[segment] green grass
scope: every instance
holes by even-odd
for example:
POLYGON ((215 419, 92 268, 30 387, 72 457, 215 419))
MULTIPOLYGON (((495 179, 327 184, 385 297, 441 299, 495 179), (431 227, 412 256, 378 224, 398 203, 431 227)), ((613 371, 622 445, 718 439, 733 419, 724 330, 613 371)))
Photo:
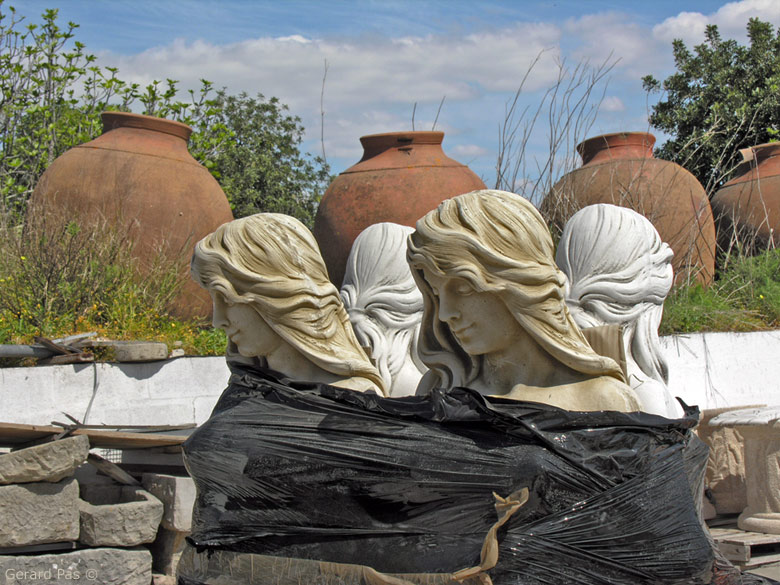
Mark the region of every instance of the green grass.
POLYGON ((682 286, 674 289, 667 299, 664 309, 664 316, 660 329, 661 335, 705 331, 737 331, 742 332, 772 329, 780 327, 780 250, 769 250, 753 257, 733 256, 727 266, 719 272, 714 283, 706 289, 700 285, 682 286))

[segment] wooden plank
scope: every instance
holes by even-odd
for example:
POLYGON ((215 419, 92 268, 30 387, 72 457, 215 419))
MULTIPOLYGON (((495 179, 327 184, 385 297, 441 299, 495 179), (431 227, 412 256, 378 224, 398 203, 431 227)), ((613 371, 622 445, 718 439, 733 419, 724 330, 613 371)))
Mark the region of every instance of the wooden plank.
MULTIPOLYGON (((66 414, 67 417, 77 424, 79 428, 83 429, 104 430, 108 431, 113 430, 119 430, 143 433, 152 433, 162 431, 187 430, 196 428, 195 423, 190 423, 178 425, 104 425, 106 424, 96 425, 82 424, 66 414)), ((73 423, 62 424, 58 421, 53 421, 54 426, 69 426, 73 423)))
MULTIPOLYGON (((179 447, 188 437, 184 435, 128 432, 91 429, 74 429, 71 435, 88 435, 92 448, 135 449, 158 447, 179 447)), ((6 423, 0 422, 0 446, 11 447, 57 435, 63 432, 64 428, 53 426, 6 423)))
POLYGON ((750 548, 742 545, 725 542, 716 541, 717 548, 725 558, 733 563, 744 563, 750 560, 751 556, 750 548))
POLYGON ((88 462, 95 467, 101 472, 118 482, 124 485, 136 486, 140 486, 141 483, 116 464, 113 463, 94 453, 88 453, 88 462))
POLYGON ((780 553, 773 554, 769 554, 759 555, 752 556, 750 560, 746 562, 743 566, 745 568, 753 568, 764 565, 780 561, 780 553))
POLYGON ((711 529, 710 531, 714 540, 738 544, 751 545, 776 544, 780 544, 780 534, 770 534, 745 531, 737 529, 711 529))
POLYGON ((55 435, 60 433, 64 430, 58 427, 43 425, 36 425, 9 423, 4 423, 0 422, 0 445, 5 446, 12 446, 20 443, 24 443, 45 437, 49 435, 55 435))

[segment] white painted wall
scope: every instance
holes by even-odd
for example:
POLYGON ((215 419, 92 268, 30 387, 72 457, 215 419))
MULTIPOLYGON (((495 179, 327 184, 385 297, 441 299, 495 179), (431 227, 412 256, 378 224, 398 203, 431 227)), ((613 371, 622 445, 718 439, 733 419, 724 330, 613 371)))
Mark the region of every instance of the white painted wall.
POLYGON ((86 424, 134 425, 199 424, 207 419, 217 399, 227 384, 229 373, 224 357, 176 358, 157 362, 120 364, 101 363, 20 368, 0 368, 0 422, 36 424, 49 424, 53 421, 70 422, 62 413, 66 412, 86 424))
MULTIPOLYGON (((64 366, 44 366, 24 368, 0 368, 0 422, 49 424, 53 421, 68 422, 62 413, 66 412, 86 424, 135 425, 200 424, 206 420, 228 380, 229 373, 223 357, 196 357, 138 364, 120 364, 102 363, 64 366)), ((780 405, 780 331, 756 333, 711 333, 682 335, 662 338, 670 368, 670 389, 687 403, 704 409, 757 404, 780 405)))
POLYGON ((747 333, 704 333, 669 336, 661 339, 669 361, 670 375, 669 387, 673 395, 680 396, 688 405, 698 405, 701 410, 716 408, 759 404, 780 405, 780 330, 763 332, 747 333))

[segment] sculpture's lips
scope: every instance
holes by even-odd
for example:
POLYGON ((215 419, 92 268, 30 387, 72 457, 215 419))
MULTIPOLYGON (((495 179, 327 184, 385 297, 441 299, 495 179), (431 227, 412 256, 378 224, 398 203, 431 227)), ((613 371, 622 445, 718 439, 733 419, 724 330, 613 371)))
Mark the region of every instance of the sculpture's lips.
POLYGON ((453 334, 458 337, 461 337, 463 334, 468 332, 472 327, 472 325, 468 325, 464 327, 462 327, 459 329, 452 329, 453 334))

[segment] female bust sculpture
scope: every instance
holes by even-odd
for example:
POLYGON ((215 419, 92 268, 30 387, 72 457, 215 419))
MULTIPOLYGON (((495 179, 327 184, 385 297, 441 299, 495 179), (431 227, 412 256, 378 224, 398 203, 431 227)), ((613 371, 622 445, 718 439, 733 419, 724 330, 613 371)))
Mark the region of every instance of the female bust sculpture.
POLYGON ((384 394, 382 379, 366 357, 355 337, 337 290, 330 282, 316 242, 307 228, 294 218, 282 214, 262 213, 225 223, 196 245, 191 265, 192 276, 211 294, 214 305, 213 322, 215 327, 223 328, 240 355, 246 358, 260 358, 267 367, 295 380, 324 383, 362 391, 373 390, 384 394))
POLYGON ((622 325, 628 381, 640 399, 643 411, 673 418, 683 416, 683 410, 668 390, 668 366, 661 349, 658 334, 665 299, 673 283, 672 250, 661 238, 651 222, 634 210, 607 204, 598 204, 583 208, 571 217, 564 229, 555 259, 568 278, 566 301, 575 320, 580 327, 590 327, 608 324, 622 325))
POLYGON ((347 261, 341 296, 357 337, 361 344, 368 349, 382 377, 390 397, 413 395, 425 368, 417 354, 417 343, 424 302, 406 261, 407 238, 414 228, 386 222, 369 226, 356 238, 347 261))
POLYGON ((619 366, 611 359, 594 353, 571 317, 564 302, 564 276, 555 264, 552 239, 542 217, 530 202, 517 195, 503 191, 487 190, 471 192, 448 200, 419 220, 410 240, 408 258, 425 303, 419 346, 421 360, 430 368, 417 391, 423 394, 435 387, 465 386, 486 394, 550 404, 570 410, 597 410, 636 411, 639 405, 634 393, 624 382, 619 366))

